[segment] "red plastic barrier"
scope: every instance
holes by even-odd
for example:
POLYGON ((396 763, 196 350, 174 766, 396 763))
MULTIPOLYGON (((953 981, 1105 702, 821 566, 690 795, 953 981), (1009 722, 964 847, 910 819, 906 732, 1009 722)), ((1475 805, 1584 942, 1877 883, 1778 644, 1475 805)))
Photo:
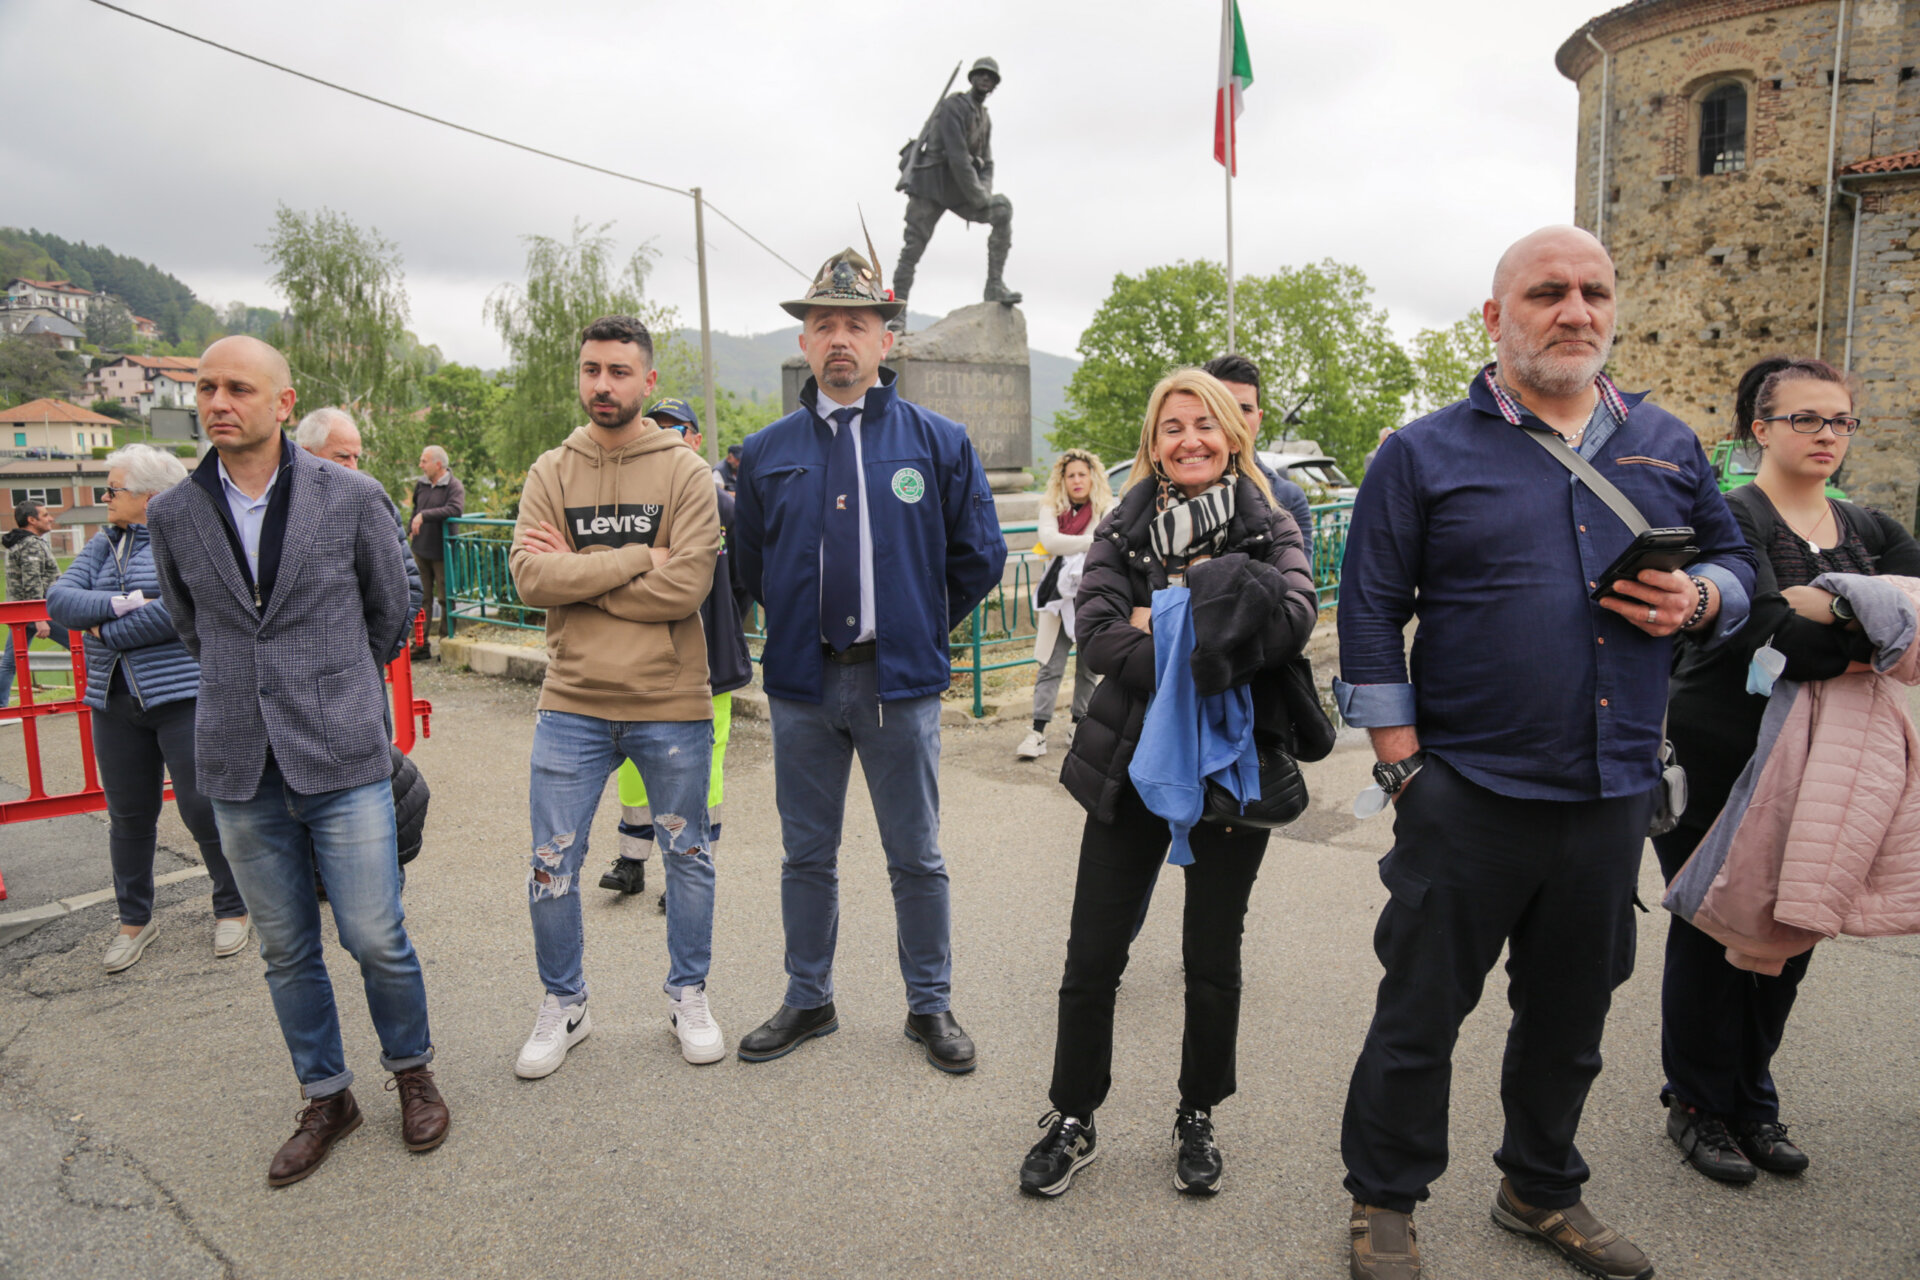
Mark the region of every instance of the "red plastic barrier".
MULTIPOLYGON (((35 702, 27 648, 36 623, 50 620, 43 600, 0 603, 0 625, 12 628, 19 702, 0 709, 0 720, 22 720, 30 795, 21 800, 0 802, 0 823, 27 821, 105 810, 106 801, 98 779, 92 740, 91 709, 85 705, 86 679, 84 632, 70 632, 74 697, 48 702, 35 702), (50 794, 45 790, 38 732, 41 719, 64 714, 77 715, 85 787, 78 791, 50 794)), ((431 702, 414 696, 410 649, 406 649, 386 668, 386 678, 392 686, 396 728, 393 745, 409 754, 420 737, 430 737, 431 702)), ((424 621, 416 618, 413 642, 425 644, 424 621)), ((0 900, 5 898, 4 880, 0 878, 0 900)), ((171 785, 164 794, 171 799, 171 785)))

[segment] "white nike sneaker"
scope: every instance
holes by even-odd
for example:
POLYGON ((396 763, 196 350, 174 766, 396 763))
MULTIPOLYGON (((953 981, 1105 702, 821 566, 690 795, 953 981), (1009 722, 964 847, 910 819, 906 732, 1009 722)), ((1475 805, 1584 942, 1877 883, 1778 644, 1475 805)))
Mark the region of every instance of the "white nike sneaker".
POLYGON ((705 990, 689 986, 682 988, 682 997, 677 1000, 667 997, 669 1027, 679 1041, 683 1057, 690 1064, 707 1064, 720 1060, 726 1053, 723 1034, 711 1015, 705 990))
POLYGON ((592 1026, 584 1002, 562 1006, 557 997, 548 992, 540 1006, 533 1031, 521 1050, 514 1068, 516 1076, 526 1079, 537 1079, 551 1074, 561 1066, 570 1048, 588 1036, 592 1026))
POLYGON ((1040 730, 1030 730, 1016 750, 1016 757, 1023 760, 1034 760, 1045 754, 1047 749, 1046 735, 1040 730))

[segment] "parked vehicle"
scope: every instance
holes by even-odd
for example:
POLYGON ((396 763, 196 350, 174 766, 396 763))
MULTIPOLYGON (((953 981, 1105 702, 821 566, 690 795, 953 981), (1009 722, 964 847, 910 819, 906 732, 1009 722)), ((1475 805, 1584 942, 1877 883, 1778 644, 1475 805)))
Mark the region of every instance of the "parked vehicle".
MULTIPOLYGON (((1709 459, 1718 479, 1718 488, 1724 493, 1751 482, 1758 471, 1761 456, 1757 447, 1750 442, 1738 442, 1727 440, 1713 445, 1709 451, 1709 459)), ((1848 494, 1830 482, 1824 487, 1828 498, 1847 501, 1848 494)))

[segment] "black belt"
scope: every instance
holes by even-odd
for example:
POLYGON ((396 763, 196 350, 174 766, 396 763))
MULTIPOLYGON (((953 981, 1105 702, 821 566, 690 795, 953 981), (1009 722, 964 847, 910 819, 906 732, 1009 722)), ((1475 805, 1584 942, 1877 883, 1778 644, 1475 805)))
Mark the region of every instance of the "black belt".
POLYGON ((859 665, 874 661, 877 655, 876 641, 869 641, 856 643, 841 651, 835 651, 830 645, 823 641, 821 647, 823 657, 828 661, 843 665, 859 665))

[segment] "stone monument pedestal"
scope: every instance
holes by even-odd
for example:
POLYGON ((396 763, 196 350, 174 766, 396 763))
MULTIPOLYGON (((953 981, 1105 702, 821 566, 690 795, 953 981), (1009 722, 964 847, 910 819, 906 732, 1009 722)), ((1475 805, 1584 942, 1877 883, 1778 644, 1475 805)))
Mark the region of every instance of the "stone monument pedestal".
MULTIPOLYGON (((898 338, 885 364, 897 372, 899 395, 963 424, 982 461, 995 495, 1020 493, 1031 487, 1031 372, 1024 315, 1015 306, 985 302, 957 309, 927 329, 898 338)), ((796 356, 783 363, 783 401, 787 413, 799 407, 798 395, 811 373, 802 358, 796 356)))

